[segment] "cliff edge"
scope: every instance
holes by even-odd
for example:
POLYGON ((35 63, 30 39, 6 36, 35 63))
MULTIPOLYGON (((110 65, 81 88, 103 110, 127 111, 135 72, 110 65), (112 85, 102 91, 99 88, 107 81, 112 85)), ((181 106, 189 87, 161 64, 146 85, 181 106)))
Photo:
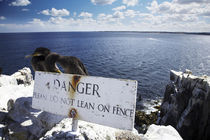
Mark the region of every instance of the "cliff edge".
MULTIPOLYGON (((0 139, 11 140, 35 140, 39 139, 44 140, 49 140, 72 139, 71 136, 72 118, 66 118, 39 110, 31 108, 32 103, 33 89, 34 82, 29 68, 23 68, 14 74, 10 76, 4 75, 0 75, 0 139)), ((165 140, 169 139, 172 140, 180 140, 182 139, 176 130, 171 126, 160 126, 152 124, 147 130, 146 134, 139 134, 135 128, 133 131, 126 131, 95 124, 82 121, 79 121, 78 126, 78 139, 83 140, 106 140, 165 140)))
POLYGON ((210 79, 208 76, 204 76, 200 77, 192 75, 191 71, 187 70, 184 72, 178 72, 171 70, 170 74, 170 78, 171 82, 167 86, 164 94, 164 98, 161 106, 159 119, 158 120, 158 124, 163 125, 172 125, 179 133, 183 139, 188 140, 207 140, 210 136, 210 79))

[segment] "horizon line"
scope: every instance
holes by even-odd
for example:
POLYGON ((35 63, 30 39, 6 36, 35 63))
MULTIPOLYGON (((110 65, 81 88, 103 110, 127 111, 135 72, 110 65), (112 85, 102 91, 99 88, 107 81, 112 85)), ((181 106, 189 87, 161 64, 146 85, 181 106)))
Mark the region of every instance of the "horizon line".
POLYGON ((189 32, 185 31, 187 32, 183 31, 44 31, 32 32, 28 31, 25 31, 21 32, 0 32, 0 34, 11 33, 64 33, 79 32, 129 32, 144 33, 167 33, 182 34, 197 34, 210 35, 210 32, 189 32))

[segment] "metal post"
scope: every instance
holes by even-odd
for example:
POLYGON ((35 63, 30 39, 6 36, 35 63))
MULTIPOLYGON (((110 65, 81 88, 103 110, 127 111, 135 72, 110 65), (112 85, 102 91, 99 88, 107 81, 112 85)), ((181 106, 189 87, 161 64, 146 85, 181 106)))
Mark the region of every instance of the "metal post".
POLYGON ((71 109, 69 113, 69 117, 72 118, 72 132, 70 133, 70 137, 74 140, 80 140, 78 139, 79 137, 79 133, 77 132, 78 124, 78 120, 76 116, 77 116, 77 112, 76 109, 72 108, 74 109, 71 109))
POLYGON ((74 109, 74 108, 70 110, 70 116, 72 119, 72 132, 76 132, 77 131, 78 123, 78 119, 76 119, 77 112, 76 109, 74 109))
POLYGON ((76 132, 78 127, 78 119, 73 118, 72 121, 72 132, 76 132))

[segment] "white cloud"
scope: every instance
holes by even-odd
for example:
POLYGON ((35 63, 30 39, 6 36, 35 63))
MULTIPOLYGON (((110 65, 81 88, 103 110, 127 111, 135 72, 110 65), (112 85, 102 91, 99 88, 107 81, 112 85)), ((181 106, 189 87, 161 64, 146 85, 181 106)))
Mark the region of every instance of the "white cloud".
POLYGON ((44 22, 42 21, 40 20, 42 19, 35 18, 30 22, 28 23, 36 24, 42 26, 44 26, 44 22))
POLYGON ((210 0, 175 0, 173 1, 181 4, 197 3, 210 3, 210 0))
POLYGON ((114 11, 118 11, 126 9, 126 6, 123 5, 112 9, 114 11))
POLYGON ((102 24, 115 23, 119 21, 120 20, 116 17, 119 17, 119 15, 117 16, 116 14, 115 17, 113 15, 109 14, 107 15, 103 13, 102 13, 98 15, 97 20, 98 23, 102 24))
POLYGON ((117 20, 124 19, 124 13, 119 11, 115 11, 111 16, 111 14, 105 15, 107 14, 102 13, 98 15, 98 19, 99 21, 112 22, 116 22, 117 20))
POLYGON ((123 31, 127 30, 144 31, 176 31, 203 32, 210 32, 210 23, 208 22, 210 19, 210 3, 193 3, 185 4, 179 3, 174 0, 170 2, 166 1, 159 3, 155 0, 149 4, 147 8, 150 11, 147 13, 143 13, 139 11, 127 8, 126 5, 117 7, 112 9, 109 14, 105 13, 100 13, 96 18, 92 13, 86 12, 76 13, 73 12, 72 16, 66 16, 70 14, 69 10, 63 9, 58 10, 54 8, 41 11, 42 14, 51 16, 47 20, 43 20, 36 18, 29 22, 25 24, 0 24, 0 31, 14 31, 12 32, 21 31, 83 31, 123 31), (129 19, 132 18, 132 20, 129 19))
POLYGON ((104 22, 102 23, 108 22, 112 22, 116 20, 114 20, 112 15, 107 15, 103 13, 102 13, 100 14, 99 14, 97 18, 98 22, 104 22))
POLYGON ((104 5, 111 4, 117 0, 91 0, 91 2, 95 5, 104 5))
POLYGON ((85 31, 90 29, 94 29, 94 26, 95 28, 97 24, 96 21, 91 18, 77 19, 70 18, 56 17, 50 17, 50 19, 46 21, 43 21, 39 19, 34 19, 33 21, 29 22, 30 26, 37 26, 35 27, 41 30, 48 31, 82 31, 80 30, 85 31), (37 27, 38 26, 40 27, 37 27))
MULTIPOLYGON (((133 20, 125 24, 121 20, 119 15, 118 18, 113 18, 114 12, 112 15, 110 14, 107 15, 103 13, 99 14, 96 19, 90 18, 76 18, 78 19, 63 17, 51 17, 47 20, 43 20, 36 18, 30 22, 23 24, 0 24, 0 31, 3 32, 36 32, 43 31, 41 32, 54 31, 124 31, 128 30, 133 31, 131 30, 140 31, 178 31, 185 32, 183 31, 194 32, 208 32, 210 31, 209 27, 210 25, 204 21, 200 21, 196 20, 193 16, 191 17, 186 16, 180 19, 179 14, 175 15, 168 14, 166 15, 160 15, 156 16, 152 14, 146 13, 140 13, 137 11, 133 11, 138 14, 138 19, 133 20), (192 20, 195 22, 184 22, 186 21, 192 20)), ((126 18, 124 12, 124 19, 126 18)))
POLYGON ((58 9, 52 8, 51 10, 47 9, 40 12, 41 14, 53 16, 67 16, 71 13, 67 10, 65 9, 56 10, 58 9))
POLYGON ((114 11, 113 18, 124 19, 124 13, 119 11, 116 11, 115 13, 114 11))
POLYGON ((100 20, 104 20, 106 18, 106 14, 103 13, 99 13, 101 14, 98 14, 98 19, 100 20))
POLYGON ((181 3, 177 3, 177 1, 167 2, 166 1, 159 4, 158 5, 157 1, 153 1, 147 8, 151 13, 152 14, 143 17, 142 15, 141 20, 156 26, 167 26, 169 30, 179 31, 183 30, 184 31, 190 31, 190 29, 195 32, 198 31, 203 31, 205 30, 200 29, 203 27, 196 27, 196 23, 197 25, 198 26, 206 26, 202 29, 207 29, 206 31, 210 31, 206 28, 208 24, 210 28, 210 24, 207 22, 210 18, 210 3, 200 3, 196 2, 185 4, 181 3), (174 27, 174 28, 171 27, 175 26, 174 27))
POLYGON ((11 6, 26 6, 32 3, 28 0, 17 0, 9 4, 11 6))
POLYGON ((146 8, 152 12, 150 13, 157 14, 162 14, 160 15, 169 14, 180 14, 180 16, 185 15, 192 16, 192 13, 195 16, 202 16, 200 15, 210 16, 210 3, 190 3, 186 5, 187 4, 182 4, 172 1, 174 2, 165 2, 158 4, 155 0, 146 8))
POLYGON ((141 12, 137 11, 136 11, 128 9, 129 10, 127 10, 124 12, 125 16, 133 18, 141 12))
POLYGON ((151 14, 152 15, 144 15, 144 17, 140 19, 143 19, 143 21, 147 22, 153 25, 176 25, 181 24, 185 25, 199 22, 198 17, 193 15, 188 15, 172 14, 168 14, 155 16, 151 14))
POLYGON ((39 19, 34 19, 30 22, 25 24, 0 24, 0 31, 3 32, 23 32, 21 31, 33 32, 46 31, 44 32, 51 31, 124 31, 128 30, 133 31, 131 30, 140 31, 177 31, 200 32, 210 31, 209 26, 210 25, 202 21, 186 23, 180 22, 179 21, 175 22, 166 22, 158 21, 162 18, 166 18, 162 16, 155 16, 151 14, 142 13, 139 15, 141 15, 140 19, 133 21, 128 24, 124 24, 118 20, 111 18, 115 22, 107 22, 107 20, 102 20, 98 18, 103 18, 112 17, 112 15, 99 14, 97 19, 98 20, 91 19, 93 18, 84 19, 62 18, 64 17, 51 17, 49 20, 43 21, 39 19))
POLYGON ((67 16, 71 13, 67 10, 65 9, 56 10, 58 9, 52 8, 51 11, 51 15, 54 16, 67 16))
POLYGON ((159 10, 159 6, 156 0, 153 0, 150 5, 151 6, 145 7, 153 13, 155 13, 159 10))
POLYGON ((50 13, 49 9, 47 9, 42 11, 39 13, 46 15, 50 15, 50 13))
POLYGON ((1 3, 3 0, 0 0, 1 3))
POLYGON ((138 4, 138 0, 124 0, 122 1, 124 5, 125 4, 128 6, 136 6, 138 4))
POLYGON ((155 5, 159 8, 156 9, 159 10, 161 13, 161 11, 166 12, 171 12, 169 11, 174 9, 172 8, 174 8, 172 3, 168 2, 163 2, 163 3, 159 5, 155 5))
POLYGON ((92 14, 87 12, 81 12, 79 16, 80 17, 87 18, 91 18, 92 16, 92 14))
POLYGON ((0 20, 5 20, 6 18, 7 17, 1 16, 0 15, 0 20))
POLYGON ((52 17, 47 21, 54 24, 57 24, 66 23, 67 20, 65 18, 59 17, 52 17))
POLYGON ((23 8, 22 11, 27 12, 25 11, 29 11, 29 9, 23 8))
POLYGON ((106 14, 104 13, 98 14, 97 19, 98 20, 96 20, 98 24, 108 24, 117 25, 121 24, 121 21, 125 19, 125 17, 124 12, 118 11, 116 11, 112 14, 106 14))

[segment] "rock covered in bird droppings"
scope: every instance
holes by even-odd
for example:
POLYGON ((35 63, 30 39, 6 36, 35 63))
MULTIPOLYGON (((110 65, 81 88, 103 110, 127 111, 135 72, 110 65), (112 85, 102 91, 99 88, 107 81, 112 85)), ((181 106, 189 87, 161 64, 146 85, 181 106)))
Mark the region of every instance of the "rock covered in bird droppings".
POLYGON ((172 70, 170 73, 170 77, 171 81, 166 87, 163 102, 161 106, 161 111, 160 116, 157 122, 162 125, 171 125, 176 128, 182 137, 187 140, 208 140, 210 136, 210 117, 209 119, 210 113, 210 78, 207 76, 197 77, 199 76, 193 76, 191 71, 187 70, 183 73, 181 72, 177 72, 172 70))
POLYGON ((145 135, 144 135, 146 139, 151 140, 159 140, 157 139, 166 140, 182 140, 182 138, 176 130, 177 129, 175 129, 171 126, 170 125, 166 126, 160 126, 152 124, 153 125, 150 125, 145 135))
POLYGON ((10 99, 15 100, 20 97, 32 97, 33 93, 33 87, 34 83, 32 75, 30 69, 25 67, 26 68, 24 68, 13 74, 11 76, 5 75, 2 74, 0 77, 0 107, 5 109, 8 107, 7 104, 10 99))
MULTIPOLYGON (((73 134, 71 131, 72 124, 72 120, 68 118, 64 118, 60 116, 55 115, 35 109, 31 107, 32 102, 33 90, 34 81, 31 78, 31 74, 27 67, 11 76, 3 75, 0 76, 0 135, 0 139, 20 140, 49 139, 55 140, 66 139, 71 139, 73 134)), ((148 140, 148 136, 138 133, 135 129, 131 132, 116 129, 82 121, 79 121, 78 125, 78 139, 84 140, 86 139, 90 139, 105 140, 103 139, 112 140, 134 139, 137 140, 139 139, 144 140, 148 140)), ((146 134, 151 136, 155 135, 155 138, 160 139, 174 137, 175 134, 178 138, 180 136, 175 132, 170 131, 171 134, 164 135, 164 126, 160 129, 158 127, 159 135, 156 135, 156 128, 146 134)))
POLYGON ((14 77, 17 81, 18 86, 19 84, 30 85, 33 80, 33 75, 32 77, 31 70, 29 68, 25 67, 24 68, 15 73, 10 76, 14 77))

